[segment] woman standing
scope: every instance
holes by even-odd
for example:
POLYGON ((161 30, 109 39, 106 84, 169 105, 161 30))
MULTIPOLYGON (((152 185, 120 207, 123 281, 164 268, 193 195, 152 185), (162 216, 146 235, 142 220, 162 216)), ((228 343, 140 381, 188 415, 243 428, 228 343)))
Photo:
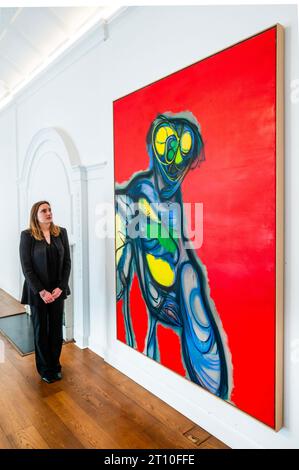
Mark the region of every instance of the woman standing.
POLYGON ((69 243, 66 229, 58 226, 53 223, 50 204, 46 201, 39 201, 32 206, 30 216, 30 228, 21 232, 20 249, 20 256, 23 273, 25 278, 22 295, 21 303, 30 305, 34 333, 36 368, 44 382, 50 383, 62 379, 60 357, 63 339, 62 329, 63 323, 64 301, 71 292, 68 283, 71 267, 69 243))

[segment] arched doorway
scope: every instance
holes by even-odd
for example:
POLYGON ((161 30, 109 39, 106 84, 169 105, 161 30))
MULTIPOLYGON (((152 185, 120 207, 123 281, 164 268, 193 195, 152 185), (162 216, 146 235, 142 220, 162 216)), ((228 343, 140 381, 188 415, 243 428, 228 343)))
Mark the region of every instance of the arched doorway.
MULTIPOLYGON (((70 280, 70 286, 72 294, 65 303, 65 315, 64 336, 65 340, 75 339, 79 347, 86 347, 89 334, 88 272, 88 222, 86 217, 87 211, 87 180, 85 176, 85 168, 80 165, 80 160, 77 152, 69 137, 63 131, 53 128, 46 128, 38 131, 32 139, 26 154, 19 183, 19 226, 21 231, 28 226, 30 209, 34 202, 43 199, 50 201, 54 217, 55 223, 66 228, 68 232, 72 259, 72 270, 70 280)), ((22 283, 22 273, 20 273, 20 290, 22 283)))

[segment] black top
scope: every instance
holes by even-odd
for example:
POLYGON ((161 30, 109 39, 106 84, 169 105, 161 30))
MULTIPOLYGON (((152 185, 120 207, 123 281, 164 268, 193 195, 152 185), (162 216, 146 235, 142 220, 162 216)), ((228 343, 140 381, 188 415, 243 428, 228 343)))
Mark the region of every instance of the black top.
MULTIPOLYGON (((50 244, 45 240, 43 240, 46 246, 47 265, 47 269, 48 283, 44 288, 50 292, 55 288, 58 287, 59 282, 58 279, 59 254, 59 252, 53 240, 52 234, 50 235, 50 244)), ((45 305, 39 294, 35 294, 35 299, 30 304, 37 306, 43 306, 45 305)))
POLYGON ((58 272, 59 258, 59 254, 56 246, 53 242, 52 235, 50 235, 50 243, 49 245, 47 241, 45 241, 47 248, 47 263, 48 271, 49 287, 52 290, 57 287, 58 287, 58 272))

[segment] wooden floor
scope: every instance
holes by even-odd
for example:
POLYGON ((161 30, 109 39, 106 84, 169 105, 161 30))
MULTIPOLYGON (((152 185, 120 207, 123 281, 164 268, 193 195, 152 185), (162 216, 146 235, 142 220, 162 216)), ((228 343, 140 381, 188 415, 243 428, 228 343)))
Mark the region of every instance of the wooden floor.
POLYGON ((7 292, 0 288, 0 317, 3 317, 18 314, 24 312, 25 312, 25 307, 21 304, 9 294, 7 292))
POLYGON ((149 449, 170 448, 168 449, 228 448, 224 444, 127 377, 106 363, 89 349, 81 350, 73 342, 63 346, 61 362, 63 366, 63 380, 52 384, 42 382, 35 369, 34 354, 22 357, 0 333, 0 448, 32 448, 36 449, 57 448, 149 449))
POLYGON ((129 448, 148 448, 152 449, 167 448, 173 449, 178 448, 226 448, 225 445, 140 386, 109 365, 88 349, 80 350, 73 342, 63 346, 62 360, 64 376, 63 380, 49 385, 41 381, 35 370, 33 354, 22 358, 8 341, 1 337, 5 346, 5 360, 0 365, 0 448, 102 448, 106 449, 129 448))

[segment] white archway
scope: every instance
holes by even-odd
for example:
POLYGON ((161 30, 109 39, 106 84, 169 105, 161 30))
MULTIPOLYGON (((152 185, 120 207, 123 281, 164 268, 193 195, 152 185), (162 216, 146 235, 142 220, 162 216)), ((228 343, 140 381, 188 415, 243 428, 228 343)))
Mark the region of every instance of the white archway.
POLYGON ((87 347, 89 334, 88 253, 87 184, 86 168, 80 165, 80 160, 77 152, 69 137, 63 131, 53 128, 46 128, 38 131, 32 139, 27 150, 19 182, 19 226, 21 231, 27 227, 31 205, 36 200, 50 199, 53 208, 56 204, 57 224, 67 227, 72 254, 72 271, 71 288, 72 294, 66 303, 66 339, 74 337, 79 347, 87 347))

